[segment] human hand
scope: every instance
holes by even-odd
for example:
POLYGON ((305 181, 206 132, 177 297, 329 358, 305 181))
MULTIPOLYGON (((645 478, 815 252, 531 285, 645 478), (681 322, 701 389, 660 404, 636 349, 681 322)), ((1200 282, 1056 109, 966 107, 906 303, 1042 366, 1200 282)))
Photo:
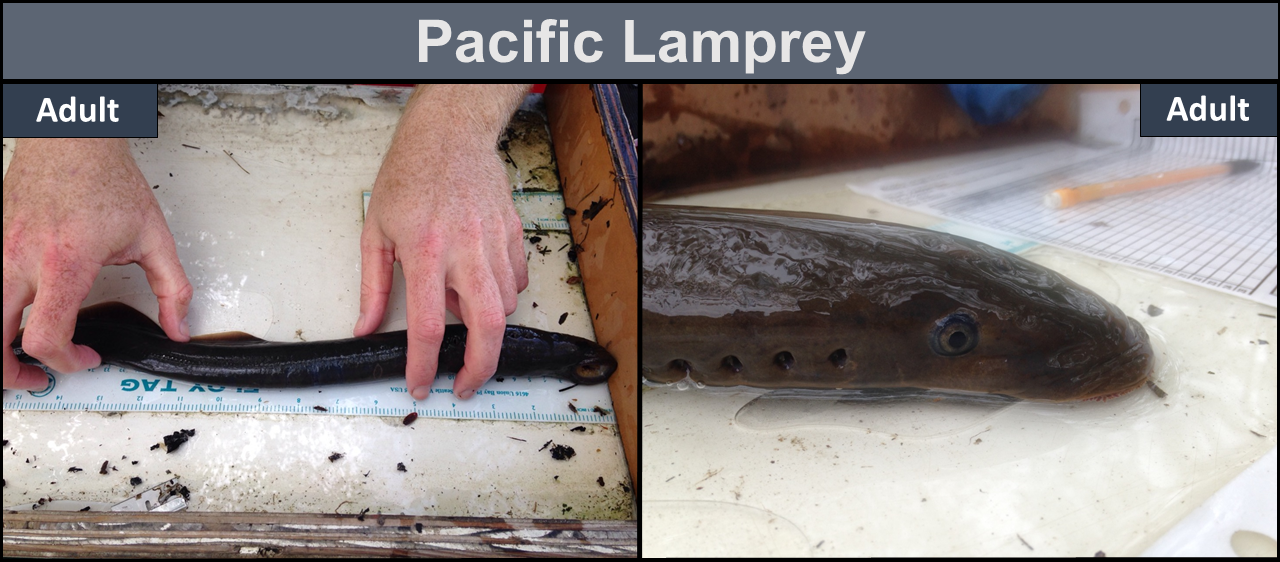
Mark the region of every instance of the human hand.
POLYGON ((496 151, 497 138, 528 87, 503 85, 437 85, 419 88, 411 98, 375 182, 361 239, 362 269, 360 315, 353 334, 360 337, 374 332, 382 321, 392 284, 393 263, 400 260, 406 283, 408 319, 407 385, 416 400, 425 400, 437 369, 439 349, 444 335, 446 309, 461 319, 468 328, 464 365, 453 383, 455 396, 467 399, 496 372, 507 316, 515 311, 518 293, 529 285, 523 246, 523 230, 512 199, 505 168, 496 151))
POLYGON ((157 202, 123 139, 20 139, 3 184, 3 388, 43 389, 48 377, 37 367, 19 363, 10 346, 17 335, 23 309, 31 303, 22 345, 24 351, 58 372, 72 372, 99 365, 101 356, 88 347, 71 343, 78 311, 102 266, 139 263, 159 301, 161 326, 171 340, 189 341, 186 314, 193 290, 178 260, 174 240, 157 202))

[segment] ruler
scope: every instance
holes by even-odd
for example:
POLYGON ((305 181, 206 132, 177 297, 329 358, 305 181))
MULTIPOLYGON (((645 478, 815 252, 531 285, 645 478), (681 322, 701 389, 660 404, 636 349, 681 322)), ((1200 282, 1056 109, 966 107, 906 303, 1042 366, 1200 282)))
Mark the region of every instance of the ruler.
POLYGON ((561 392, 572 383, 544 377, 507 377, 490 379, 470 400, 458 400, 452 393, 454 375, 437 376, 426 400, 417 401, 409 394, 403 377, 367 383, 302 389, 262 389, 214 386, 177 381, 116 366, 104 366, 69 374, 46 371, 50 379, 50 387, 38 392, 6 390, 4 410, 149 411, 188 412, 232 412, 401 416, 413 411, 424 417, 589 423, 616 423, 606 385, 580 386, 561 392))
POLYGON ((563 214, 565 204, 561 192, 513 192, 512 194, 525 231, 526 230, 569 231, 569 226, 563 214))

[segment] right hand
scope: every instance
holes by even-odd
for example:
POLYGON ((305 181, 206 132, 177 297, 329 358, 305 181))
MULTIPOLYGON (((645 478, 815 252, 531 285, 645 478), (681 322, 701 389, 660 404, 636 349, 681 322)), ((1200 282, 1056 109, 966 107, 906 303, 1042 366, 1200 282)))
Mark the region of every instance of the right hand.
POLYGON ((168 338, 182 342, 189 341, 186 317, 193 290, 179 262, 174 241, 157 202, 123 139, 20 139, 3 184, 3 388, 39 390, 47 386, 47 376, 37 367, 19 363, 10 347, 18 332, 23 308, 32 304, 23 336, 23 350, 57 372, 72 372, 97 366, 102 360, 94 350, 71 342, 79 309, 102 266, 139 263, 159 301, 160 323, 168 338))
POLYGON ((505 167, 497 153, 496 140, 527 89, 524 85, 436 85, 418 90, 409 103, 374 184, 361 241, 362 258, 361 311, 354 334, 360 337, 374 332, 382 320, 392 285, 393 262, 401 261, 405 280, 408 329, 405 378, 414 400, 426 400, 437 370, 439 350, 445 329, 445 309, 461 319, 468 329, 463 366, 454 379, 454 395, 465 401, 497 371, 507 317, 517 309, 517 294, 529 285, 522 226, 513 201, 505 167))

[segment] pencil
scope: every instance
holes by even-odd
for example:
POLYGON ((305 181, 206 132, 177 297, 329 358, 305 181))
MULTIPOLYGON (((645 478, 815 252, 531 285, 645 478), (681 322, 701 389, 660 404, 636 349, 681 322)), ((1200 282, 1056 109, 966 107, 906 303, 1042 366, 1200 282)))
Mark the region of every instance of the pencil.
POLYGON ((1044 200, 1045 205, 1050 208, 1062 209, 1081 203, 1115 195, 1176 184, 1193 180, 1243 173, 1259 166, 1257 162, 1245 160, 1237 160, 1228 162, 1157 173, 1114 181, 1060 189, 1045 195, 1044 200))

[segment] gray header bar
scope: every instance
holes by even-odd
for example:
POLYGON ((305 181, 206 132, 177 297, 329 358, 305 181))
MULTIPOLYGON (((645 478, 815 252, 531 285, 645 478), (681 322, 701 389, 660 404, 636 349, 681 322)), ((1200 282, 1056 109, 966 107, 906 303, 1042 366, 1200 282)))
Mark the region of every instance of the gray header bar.
POLYGON ((1098 80, 1277 79, 1277 4, 1144 4, 1050 5, 1038 4, 447 4, 166 4, 3 4, 3 79, 158 80, 513 80, 708 80, 823 79, 827 80, 948 79, 1098 80))

